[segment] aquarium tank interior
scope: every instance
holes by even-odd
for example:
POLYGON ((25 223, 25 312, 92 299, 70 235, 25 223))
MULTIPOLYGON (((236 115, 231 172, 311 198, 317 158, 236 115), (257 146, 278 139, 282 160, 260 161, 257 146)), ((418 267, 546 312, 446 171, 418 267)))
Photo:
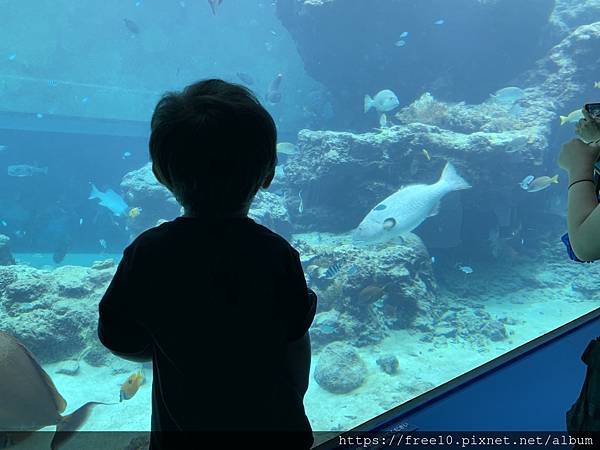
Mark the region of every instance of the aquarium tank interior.
POLYGON ((0 330, 18 339, 35 356, 68 404, 67 413, 91 400, 115 404, 94 409, 81 430, 149 431, 150 427, 152 367, 121 360, 100 345, 97 335, 98 303, 113 276, 124 249, 140 232, 181 215, 180 205, 152 174, 148 152, 149 120, 160 95, 202 79, 218 78, 248 86, 273 116, 278 129, 278 163, 273 184, 256 195, 248 216, 286 238, 299 251, 307 283, 318 295, 317 314, 311 328, 312 362, 306 410, 314 431, 347 431, 597 308, 599 265, 571 261, 560 238, 566 231, 567 175, 556 164, 561 145, 574 137, 583 104, 600 100, 600 0, 179 0, 31 1, 1 0, 0 53, 0 330), (123 398, 122 384, 137 381, 137 389, 123 398))

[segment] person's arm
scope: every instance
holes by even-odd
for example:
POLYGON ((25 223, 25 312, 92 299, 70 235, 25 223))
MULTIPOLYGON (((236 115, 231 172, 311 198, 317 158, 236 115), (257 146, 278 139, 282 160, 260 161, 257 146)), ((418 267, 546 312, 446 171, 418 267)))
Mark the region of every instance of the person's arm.
MULTIPOLYGON (((595 183, 588 181, 583 181, 570 186, 568 193, 568 203, 567 222, 569 237, 575 255, 582 261, 589 261, 600 259, 600 210, 595 190, 595 183)), ((575 167, 569 171, 569 185, 580 180, 592 180, 592 174, 589 167, 583 168, 575 167)))
POLYGON ((291 270, 289 284, 286 288, 290 295, 282 299, 285 303, 285 316, 287 345, 285 362, 292 381, 298 392, 303 396, 308 389, 311 360, 311 348, 308 330, 313 322, 316 311, 317 297, 313 291, 307 287, 303 271, 297 251, 292 250, 291 270))
POLYGON ((150 334, 137 319, 133 305, 135 304, 136 296, 143 295, 141 287, 136 285, 131 269, 131 262, 132 256, 130 251, 126 248, 124 255, 110 284, 99 305, 98 336, 102 344, 116 356, 135 362, 144 362, 152 360, 152 342, 150 334))
POLYGON ((303 397, 307 391, 309 383, 309 378, 311 362, 311 347, 309 334, 307 331, 303 337, 295 341, 289 342, 287 346, 286 357, 286 363, 287 369, 291 376, 292 382, 296 389, 301 395, 303 397))

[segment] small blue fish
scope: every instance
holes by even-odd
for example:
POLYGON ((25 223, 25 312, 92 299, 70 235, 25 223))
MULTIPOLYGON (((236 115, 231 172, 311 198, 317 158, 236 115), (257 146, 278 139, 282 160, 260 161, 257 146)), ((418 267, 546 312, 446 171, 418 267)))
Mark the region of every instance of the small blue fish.
POLYGON ((341 270, 342 266, 340 263, 335 263, 329 267, 324 275, 328 278, 332 278, 341 270))
POLYGON ((0 222, 2 225, 2 226, 6 227, 7 226, 7 222, 3 220, 0 222))
POLYGON ((83 97, 81 100, 82 103, 87 103, 89 101, 89 97, 85 96, 87 97, 83 97))
POLYGON ((431 259, 432 264, 435 263, 436 259, 435 256, 432 256, 431 259))
POLYGON ((402 39, 408 37, 409 33, 407 31, 403 31, 405 32, 401 33, 400 38, 402 39))
POLYGON ((83 223, 83 218, 80 218, 79 221, 79 222, 80 227, 83 223))
POLYGON ((100 239, 99 242, 100 246, 104 249, 107 249, 107 243, 104 239, 100 239))
POLYGON ((529 175, 525 177, 519 184, 522 189, 527 190, 529 185, 534 179, 535 178, 533 175, 529 175))
POLYGON ((395 43, 395 46, 400 47, 402 47, 406 45, 406 41, 402 40, 400 40, 395 43))
POLYGON ((39 113, 38 114, 37 112, 36 117, 39 119, 43 118, 43 114, 39 113))
POLYGON ((464 265, 460 265, 459 264, 458 269, 466 274, 470 274, 473 273, 473 269, 469 266, 464 265))
POLYGON ((132 153, 127 151, 123 153, 122 158, 123 159, 125 160, 126 159, 130 157, 131 157, 132 153))
POLYGON ((13 61, 15 60, 17 55, 15 54, 17 53, 12 53, 8 55, 8 60, 13 61))
POLYGON ((442 19, 440 19, 436 21, 433 23, 436 25, 442 25, 446 22, 442 19))

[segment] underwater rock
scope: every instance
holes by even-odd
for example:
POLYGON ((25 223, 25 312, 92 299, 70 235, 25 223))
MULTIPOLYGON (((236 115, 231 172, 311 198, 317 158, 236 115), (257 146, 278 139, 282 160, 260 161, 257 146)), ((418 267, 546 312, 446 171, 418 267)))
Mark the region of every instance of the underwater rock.
POLYGON ((149 228, 154 227, 158 219, 165 218, 176 218, 180 213, 180 206, 169 190, 159 183, 152 171, 152 163, 148 163, 139 169, 130 172, 125 175, 119 185, 124 193, 124 199, 131 208, 139 208, 141 212, 137 215, 128 215, 128 227, 132 235, 137 235, 149 228))
POLYGON ((96 340, 98 303, 108 284, 110 275, 104 284, 94 284, 90 282, 89 274, 106 272, 113 273, 114 268, 99 271, 77 266, 65 266, 49 271, 36 269, 28 266, 16 265, 0 267, 0 280, 10 280, 5 286, 0 286, 0 317, 2 317, 2 329, 22 341, 44 363, 63 361, 81 353, 92 341, 96 340))
POLYGON ((333 335, 337 336, 343 330, 344 339, 357 347, 380 342, 391 329, 412 328, 418 316, 428 317, 436 300, 435 292, 437 286, 427 249, 416 235, 408 233, 403 242, 395 242, 384 245, 368 247, 355 245, 349 235, 336 235, 325 233, 294 234, 292 244, 300 253, 309 286, 316 291, 319 299, 318 312, 334 311, 331 316, 318 316, 314 326, 315 344, 319 345, 333 335), (338 322, 335 328, 326 325, 330 319, 338 322), (370 294, 364 292, 367 287, 370 294))
POLYGON ((14 265, 16 262, 11 252, 9 247, 10 237, 6 236, 7 235, 0 234, 0 266, 14 265))
POLYGON ((4 295, 6 299, 7 303, 28 303, 37 301, 48 289, 46 281, 42 276, 43 272, 26 266, 14 265, 14 270, 15 280, 6 286, 4 290, 4 295))
POLYGON ((317 313, 310 329, 311 346, 315 349, 322 347, 332 342, 342 340, 348 337, 341 320, 342 320, 340 313, 334 310, 329 310, 329 311, 317 313))
POLYGON ((597 75, 600 70, 600 61, 597 57, 597 50, 600 46, 600 21, 591 24, 580 26, 564 37, 562 41, 551 49, 546 56, 536 63, 536 68, 521 76, 526 83, 539 85, 538 92, 538 101, 541 109, 545 107, 552 115, 550 119, 558 123, 559 115, 567 115, 573 110, 581 107, 588 98, 594 98, 597 94, 593 84, 598 81, 597 75))
POLYGON ((72 376, 76 376, 79 371, 80 366, 79 365, 79 361, 75 360, 66 360, 68 361, 64 361, 56 371, 56 373, 58 373, 72 376))
POLYGON ((259 190, 252 203, 248 216, 257 222, 269 228, 287 238, 291 236, 292 227, 287 209, 285 203, 284 198, 277 194, 261 190, 259 190))
POLYGON ((577 0, 556 0, 556 5, 550 19, 550 23, 557 28, 556 33, 562 37, 582 25, 589 24, 591 18, 596 18, 600 16, 600 0, 589 0, 585 1, 577 0))
POLYGON ((88 295, 91 291, 90 285, 82 281, 82 272, 81 267, 69 266, 63 266, 58 268, 54 272, 54 276, 56 280, 59 295, 68 298, 81 298, 88 295))
POLYGON ((504 325, 504 324, 498 321, 494 320, 494 321, 485 322, 480 330, 481 334, 487 337, 493 341, 500 341, 504 340, 508 338, 508 334, 504 325))
POLYGON ((108 259, 106 260, 98 261, 94 261, 91 267, 91 269, 96 270, 101 270, 105 269, 114 268, 116 264, 114 260, 112 259, 108 259))
POLYGON ((381 370, 390 375, 397 374, 399 367, 399 362, 396 356, 390 354, 386 355, 379 356, 376 361, 377 365, 381 368, 381 370))
POLYGON ((436 339, 443 342, 449 340, 454 342, 461 341, 466 341, 473 344, 486 346, 490 341, 500 341, 508 338, 508 334, 504 324, 512 323, 504 317, 495 320, 483 307, 479 307, 469 304, 467 305, 462 305, 444 306, 451 310, 440 314, 437 320, 431 324, 430 329, 426 332, 424 341, 432 342, 436 339))
POLYGON ((512 79, 530 66, 532 60, 541 57, 551 44, 542 38, 547 32, 548 19, 553 10, 555 0, 528 0, 526 10, 521 0, 462 0, 459 5, 445 0, 421 0, 417 9, 412 2, 381 0, 278 0, 276 15, 294 39, 308 74, 328 88, 332 95, 335 114, 341 128, 356 128, 357 122, 365 122, 355 118, 366 92, 402 86, 402 93, 398 92, 401 104, 421 94, 424 88, 444 93, 451 98, 474 100, 487 97, 488 93, 508 84, 512 79), (400 48, 393 46, 402 31, 392 18, 401 18, 402 23, 410 24, 411 35, 406 39, 406 45, 400 48), (360 24, 363 39, 352 39, 356 32, 356 24, 360 24), (434 23, 440 18, 445 21, 440 26, 434 23), (477 20, 464 20, 474 16, 477 20))
POLYGON ((314 373, 314 377, 318 384, 324 389, 330 392, 338 394, 343 394, 348 393, 359 387, 366 381, 367 369, 366 365, 356 350, 351 346, 345 343, 339 342, 335 342, 326 346, 320 354, 314 373))
MULTIPOLYGON (((285 165, 289 183, 284 189, 287 209, 297 232, 308 232, 317 228, 333 232, 345 232, 356 227, 370 210, 379 202, 404 185, 437 182, 447 161, 451 161, 458 171, 469 183, 478 188, 451 195, 459 197, 466 208, 490 204, 514 203, 512 186, 517 186, 522 174, 532 171, 542 162, 548 150, 547 133, 552 112, 546 111, 547 120, 540 126, 537 120, 545 115, 535 113, 531 118, 528 113, 516 118, 507 117, 507 112, 499 114, 500 106, 490 103, 467 113, 478 117, 471 129, 468 122, 461 127, 462 131, 456 131, 417 122, 397 125, 380 132, 359 134, 347 132, 301 130, 298 134, 299 154, 285 165), (299 211, 299 192, 303 200, 302 212, 299 211), (424 156, 425 148, 431 160, 424 156), (474 131, 485 128, 489 131, 474 131)), ((437 220, 441 227, 444 213, 452 219, 444 208, 449 199, 444 198, 441 203, 440 217, 428 221, 437 220)), ((449 127, 453 124, 442 117, 435 119, 432 115, 431 120, 449 127)), ((454 105, 454 109, 469 108, 469 105, 454 105)))
POLYGON ((90 365, 94 367, 103 367, 109 365, 110 360, 113 355, 104 347, 98 342, 92 344, 92 346, 87 353, 83 356, 83 360, 90 365))
POLYGON ((89 270, 85 277, 85 281, 95 289, 106 286, 112 279, 116 270, 116 267, 113 262, 111 265, 106 265, 101 268, 96 267, 89 270))

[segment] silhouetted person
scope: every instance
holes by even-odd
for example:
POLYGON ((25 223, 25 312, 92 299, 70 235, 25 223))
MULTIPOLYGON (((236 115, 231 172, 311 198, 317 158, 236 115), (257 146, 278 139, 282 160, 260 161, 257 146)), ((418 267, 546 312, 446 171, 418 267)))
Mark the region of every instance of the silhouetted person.
MULTIPOLYGON (((168 93, 156 105, 151 124, 150 151, 153 172, 159 181, 171 191, 184 209, 185 215, 145 231, 126 248, 116 273, 99 306, 99 336, 102 343, 116 355, 130 361, 153 361, 152 408, 152 430, 251 431, 287 432, 283 435, 256 436, 256 441, 245 441, 248 448, 267 446, 267 438, 280 439, 279 448, 309 448, 313 441, 310 424, 304 412, 303 398, 308 386, 310 355, 308 331, 315 315, 316 297, 306 284, 298 253, 285 239, 247 217, 250 204, 259 188, 268 188, 273 178, 276 162, 276 127, 270 115, 246 88, 219 80, 206 80, 186 87, 182 92, 168 93)), ((174 433, 152 433, 151 448, 179 448, 171 440, 182 436, 174 433)), ((241 434, 227 433, 229 440, 241 434)))

